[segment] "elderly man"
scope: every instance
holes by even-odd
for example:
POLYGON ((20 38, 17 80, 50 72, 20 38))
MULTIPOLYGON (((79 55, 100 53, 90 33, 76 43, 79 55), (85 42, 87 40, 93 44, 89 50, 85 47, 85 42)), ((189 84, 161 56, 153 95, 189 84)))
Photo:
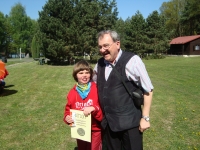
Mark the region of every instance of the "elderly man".
POLYGON ((110 150, 143 150, 143 140, 142 135, 144 131, 150 127, 150 109, 152 100, 153 90, 153 86, 143 63, 139 56, 129 52, 125 52, 120 49, 120 38, 117 32, 109 30, 101 31, 98 35, 98 47, 100 52, 103 57, 99 59, 94 69, 95 73, 93 80, 97 82, 98 91, 100 104, 104 113, 104 117, 101 124, 104 130, 106 141, 107 148, 110 150), (117 70, 122 77, 127 86, 130 90, 134 90, 141 86, 144 92, 144 104, 142 109, 134 104, 134 101, 128 93, 125 88, 122 82, 116 74, 112 67, 113 66, 117 70))

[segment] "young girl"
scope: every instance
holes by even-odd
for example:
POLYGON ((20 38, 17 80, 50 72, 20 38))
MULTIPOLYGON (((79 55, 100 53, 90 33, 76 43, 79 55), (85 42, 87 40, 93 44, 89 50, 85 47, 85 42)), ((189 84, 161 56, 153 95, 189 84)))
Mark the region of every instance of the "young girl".
POLYGON ((68 125, 72 123, 73 121, 70 115, 70 109, 83 110, 84 115, 86 116, 90 114, 92 115, 92 128, 91 143, 77 139, 78 150, 100 150, 102 149, 102 145, 101 130, 100 122, 102 119, 102 112, 98 101, 98 97, 97 88, 95 82, 91 82, 92 77, 93 73, 93 69, 90 66, 87 61, 83 60, 81 60, 75 64, 73 71, 73 76, 76 82, 77 82, 74 87, 70 90, 67 96, 67 103, 65 108, 64 117, 64 122, 68 124, 68 125))

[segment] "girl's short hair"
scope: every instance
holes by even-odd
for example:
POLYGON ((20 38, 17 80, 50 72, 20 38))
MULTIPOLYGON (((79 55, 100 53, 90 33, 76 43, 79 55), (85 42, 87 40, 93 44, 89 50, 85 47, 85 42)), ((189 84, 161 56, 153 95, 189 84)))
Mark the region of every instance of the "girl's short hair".
POLYGON ((90 81, 92 78, 93 74, 93 70, 89 63, 88 62, 84 60, 81 60, 75 64, 73 69, 73 73, 72 74, 75 81, 78 82, 77 75, 78 72, 85 70, 89 71, 90 75, 90 81))

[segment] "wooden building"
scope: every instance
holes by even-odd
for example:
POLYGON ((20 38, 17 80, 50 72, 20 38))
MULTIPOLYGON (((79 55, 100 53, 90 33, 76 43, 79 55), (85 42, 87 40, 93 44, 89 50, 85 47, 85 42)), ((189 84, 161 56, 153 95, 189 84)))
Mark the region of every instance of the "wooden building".
POLYGON ((200 35, 195 35, 193 36, 188 36, 178 37, 174 39, 170 42, 170 48, 168 52, 168 54, 175 55, 200 55, 200 35))

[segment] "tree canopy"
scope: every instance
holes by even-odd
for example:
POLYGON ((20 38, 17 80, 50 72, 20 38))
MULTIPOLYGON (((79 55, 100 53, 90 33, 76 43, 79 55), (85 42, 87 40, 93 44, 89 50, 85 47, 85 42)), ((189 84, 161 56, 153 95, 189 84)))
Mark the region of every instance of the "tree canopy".
POLYGON ((25 7, 20 3, 15 4, 11 9, 9 15, 5 15, 0 12, 0 53, 5 52, 6 54, 15 53, 21 48, 23 53, 31 53, 34 59, 41 56, 41 55, 56 63, 71 59, 74 57, 84 57, 86 54, 92 58, 98 57, 99 52, 98 52, 96 35, 99 31, 108 29, 115 30, 120 34, 121 40, 121 47, 123 50, 135 52, 141 56, 151 53, 158 54, 164 54, 169 47, 170 40, 176 37, 180 36, 200 34, 200 4, 198 0, 171 0, 162 4, 160 8, 160 14, 158 11, 154 11, 146 18, 138 11, 133 15, 125 20, 118 18, 118 12, 116 0, 48 0, 39 13, 39 20, 32 20, 26 13, 25 7))
POLYGON ((2 50, 2 52, 6 50, 4 50, 6 46, 6 45, 7 41, 6 43, 7 39, 7 33, 6 22, 6 18, 5 18, 3 13, 0 12, 0 53, 2 50))
POLYGON ((128 18, 125 22, 126 29, 125 32, 125 40, 124 45, 125 43, 125 48, 126 50, 134 52, 138 54, 141 54, 145 52, 145 43, 147 40, 147 38, 145 32, 146 24, 145 20, 140 12, 138 10, 135 15, 130 18, 128 18))
POLYGON ((98 31, 105 29, 110 29, 114 26, 117 19, 117 11, 116 4, 115 0, 111 1, 105 0, 73 0, 49 0, 45 5, 39 15, 38 23, 42 37, 42 51, 45 56, 46 57, 54 61, 58 61, 58 62, 71 57, 75 55, 82 55, 82 56, 86 54, 92 56, 97 53, 96 48, 97 47, 96 40, 96 35, 98 31))

